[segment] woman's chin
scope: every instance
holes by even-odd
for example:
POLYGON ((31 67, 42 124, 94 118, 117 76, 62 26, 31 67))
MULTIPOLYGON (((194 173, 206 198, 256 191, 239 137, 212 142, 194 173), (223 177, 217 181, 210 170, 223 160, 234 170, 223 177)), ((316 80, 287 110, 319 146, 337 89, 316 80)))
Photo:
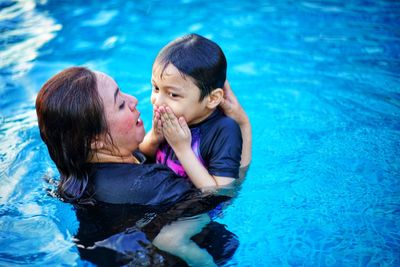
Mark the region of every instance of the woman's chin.
POLYGON ((138 146, 139 145, 143 142, 144 138, 139 138, 138 142, 138 146))
POLYGON ((139 144, 143 142, 145 136, 145 132, 144 127, 140 133, 138 133, 137 138, 137 140, 138 144, 139 144))

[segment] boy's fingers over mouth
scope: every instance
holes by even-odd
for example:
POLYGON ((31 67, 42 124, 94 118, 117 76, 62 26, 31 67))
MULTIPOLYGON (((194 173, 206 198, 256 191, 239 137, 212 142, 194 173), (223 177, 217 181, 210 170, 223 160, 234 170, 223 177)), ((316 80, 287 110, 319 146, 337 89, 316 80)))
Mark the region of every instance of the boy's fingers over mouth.
POLYGON ((162 115, 162 119, 163 127, 169 129, 173 128, 172 127, 172 125, 170 120, 168 114, 164 113, 162 115))
POLYGON ((156 124, 156 128, 159 133, 161 132, 162 128, 162 123, 160 119, 157 119, 156 124))
POLYGON ((172 123, 176 124, 176 120, 177 120, 175 116, 173 114, 169 113, 167 113, 168 118, 172 123))
POLYGON ((161 119, 164 125, 165 124, 167 123, 167 115, 164 113, 161 114, 161 119))
POLYGON ((183 118, 185 117, 180 117, 178 120, 178 122, 183 131, 187 134, 189 130, 190 133, 190 130, 187 124, 185 119, 183 118))
POLYGON ((178 118, 175 115, 172 110, 168 107, 166 108, 169 119, 177 126, 179 126, 178 118))
POLYGON ((172 116, 174 116, 174 114, 170 108, 168 107, 165 108, 167 114, 171 117, 172 116))

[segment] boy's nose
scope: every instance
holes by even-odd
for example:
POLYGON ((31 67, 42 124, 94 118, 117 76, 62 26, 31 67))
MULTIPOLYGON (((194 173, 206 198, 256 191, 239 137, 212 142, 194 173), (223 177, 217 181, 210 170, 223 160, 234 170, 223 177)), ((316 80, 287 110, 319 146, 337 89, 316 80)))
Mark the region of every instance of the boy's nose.
POLYGON ((164 97, 160 96, 162 95, 157 95, 156 97, 155 95, 154 102, 153 104, 157 106, 161 106, 161 105, 165 104, 164 101, 164 97))

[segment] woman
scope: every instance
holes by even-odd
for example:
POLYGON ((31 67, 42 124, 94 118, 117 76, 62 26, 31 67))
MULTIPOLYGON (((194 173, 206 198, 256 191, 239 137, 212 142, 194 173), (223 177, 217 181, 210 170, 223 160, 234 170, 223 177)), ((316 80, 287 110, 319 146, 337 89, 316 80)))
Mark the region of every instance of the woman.
MULTIPOLYGON (((41 137, 47 146, 50 155, 60 173, 59 194, 65 201, 82 203, 99 201, 115 204, 132 204, 153 205, 173 203, 181 199, 193 190, 193 185, 187 180, 177 177, 166 167, 156 164, 142 164, 145 159, 137 150, 144 137, 144 127, 140 117, 140 112, 135 108, 138 102, 135 97, 122 93, 113 79, 102 72, 93 72, 83 67, 73 67, 64 70, 47 81, 41 89, 36 100, 36 108, 41 137)), ((225 89, 227 97, 221 106, 227 115, 235 119, 241 127, 243 138, 242 167, 246 170, 251 158, 251 135, 250 124, 246 115, 227 84, 225 89)))

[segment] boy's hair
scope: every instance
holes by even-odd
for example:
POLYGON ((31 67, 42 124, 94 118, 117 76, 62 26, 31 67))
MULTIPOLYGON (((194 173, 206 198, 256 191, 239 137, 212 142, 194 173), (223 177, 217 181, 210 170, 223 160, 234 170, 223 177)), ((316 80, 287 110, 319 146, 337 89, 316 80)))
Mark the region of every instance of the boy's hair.
POLYGON ((160 63, 162 68, 161 77, 169 64, 173 64, 183 76, 189 76, 200 90, 200 97, 199 101, 201 101, 215 89, 218 88, 223 88, 226 78, 227 62, 224 54, 221 48, 214 42, 204 37, 197 34, 189 34, 174 40, 165 46, 159 53, 154 63, 160 63))

